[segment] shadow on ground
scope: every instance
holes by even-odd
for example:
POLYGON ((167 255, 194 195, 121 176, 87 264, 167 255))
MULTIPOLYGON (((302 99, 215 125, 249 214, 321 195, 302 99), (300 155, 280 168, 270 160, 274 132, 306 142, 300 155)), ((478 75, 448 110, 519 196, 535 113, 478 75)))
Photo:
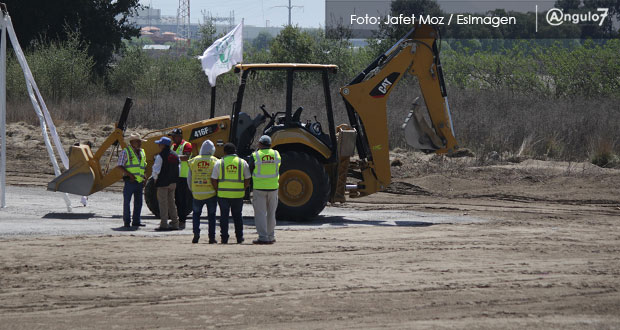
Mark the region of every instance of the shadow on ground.
POLYGON ((47 219, 73 220, 80 219, 88 219, 92 218, 96 216, 95 213, 73 213, 59 212, 61 213, 56 212, 52 212, 46 214, 42 216, 42 218, 47 219))
POLYGON ((128 232, 136 231, 141 227, 126 227, 122 226, 120 227, 112 228, 113 231, 128 232))
MULTIPOLYGON (((287 221, 281 220, 277 222, 277 226, 302 227, 319 227, 327 225, 337 227, 345 227, 353 225, 377 226, 423 227, 431 226, 435 223, 422 221, 406 220, 389 221, 383 220, 354 220, 339 216, 319 216, 311 220, 303 221, 287 221)), ((93 213, 60 213, 54 212, 43 215, 42 218, 47 219, 74 220, 87 220, 93 218, 102 218, 93 213)), ((246 216, 244 219, 244 225, 251 226, 255 226, 254 217, 246 216)), ((116 231, 132 231, 132 228, 119 227, 112 229, 116 231)), ((154 216, 151 215, 142 217, 143 220, 159 220, 154 216)), ((104 218, 111 219, 122 219, 122 215, 114 215, 104 218)), ((201 217, 201 225, 207 225, 208 222, 206 217, 201 217)), ((190 215, 187 220, 187 227, 191 228, 192 220, 190 215)), ((233 221, 229 216, 229 221, 232 226, 233 221)), ((219 215, 218 218, 218 227, 219 225, 219 215)))
MULTIPOLYGON (((426 227, 434 225, 432 222, 399 220, 397 221, 375 220, 351 220, 341 216, 320 216, 311 220, 303 221, 289 221, 281 220, 277 221, 277 226, 288 226, 293 227, 297 226, 302 227, 320 227, 326 225, 338 227, 346 227, 352 225, 379 226, 394 227, 394 226, 407 227, 426 227)), ((245 226, 255 226, 254 217, 246 216, 243 218, 245 226)), ((201 217, 201 226, 208 224, 206 217, 201 217)), ((191 218, 188 218, 188 226, 191 226, 191 218)), ((232 219, 229 218, 230 225, 232 225, 232 219)), ((218 218, 218 227, 219 225, 219 216, 218 218)))
POLYGON ((278 225, 295 226, 314 226, 318 227, 323 225, 340 226, 345 227, 351 225, 382 226, 422 227, 432 226, 435 223, 421 221, 405 220, 392 221, 380 220, 351 220, 341 216, 320 216, 308 221, 278 221, 278 225))

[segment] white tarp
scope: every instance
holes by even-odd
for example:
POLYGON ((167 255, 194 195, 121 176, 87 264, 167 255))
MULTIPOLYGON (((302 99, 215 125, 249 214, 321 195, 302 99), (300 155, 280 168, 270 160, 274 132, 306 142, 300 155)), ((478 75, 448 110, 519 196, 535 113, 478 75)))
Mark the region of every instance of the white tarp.
MULTIPOLYGON (((15 33, 10 16, 7 14, 2 14, 2 24, 6 30, 10 39, 18 61, 23 71, 29 96, 39 120, 45 145, 49 155, 56 176, 61 174, 49 136, 51 134, 56 149, 65 169, 69 169, 69 161, 58 136, 56 128, 49 113, 48 109, 38 88, 15 33)), ((71 211, 71 204, 67 194, 63 194, 68 211, 71 211)), ((3 52, 2 56, 7 56, 3 52)))
POLYGON ((231 31, 223 37, 215 41, 199 58, 201 61, 203 70, 208 77, 209 82, 211 86, 215 86, 217 76, 230 70, 234 65, 243 61, 243 42, 242 38, 243 22, 242 22, 231 31))

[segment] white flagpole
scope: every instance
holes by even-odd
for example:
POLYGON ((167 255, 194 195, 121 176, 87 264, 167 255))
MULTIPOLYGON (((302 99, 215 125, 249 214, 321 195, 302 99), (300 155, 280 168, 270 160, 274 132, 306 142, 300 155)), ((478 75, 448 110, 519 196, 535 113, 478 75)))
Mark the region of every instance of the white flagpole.
POLYGON ((0 11, 1 38, 0 45, 0 120, 0 136, 2 143, 0 150, 0 207, 5 209, 6 205, 6 140, 6 71, 6 20, 4 12, 1 8, 0 11))

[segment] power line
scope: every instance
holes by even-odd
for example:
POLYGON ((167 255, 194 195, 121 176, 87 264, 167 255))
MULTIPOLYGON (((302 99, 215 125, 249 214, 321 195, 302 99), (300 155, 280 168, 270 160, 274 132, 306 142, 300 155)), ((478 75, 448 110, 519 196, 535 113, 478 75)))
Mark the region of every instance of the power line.
POLYGON ((227 22, 228 24, 228 30, 233 30, 231 29, 235 27, 235 12, 234 10, 229 12, 229 16, 213 16, 211 12, 209 11, 202 10, 201 12, 203 17, 203 22, 205 23, 209 21, 214 25, 218 22, 227 22))
POLYGON ((292 0, 288 0, 288 6, 284 5, 271 7, 274 8, 280 7, 285 8, 289 9, 288 10, 288 26, 290 26, 292 25, 291 16, 291 12, 293 8, 304 8, 304 6, 292 5, 292 0))

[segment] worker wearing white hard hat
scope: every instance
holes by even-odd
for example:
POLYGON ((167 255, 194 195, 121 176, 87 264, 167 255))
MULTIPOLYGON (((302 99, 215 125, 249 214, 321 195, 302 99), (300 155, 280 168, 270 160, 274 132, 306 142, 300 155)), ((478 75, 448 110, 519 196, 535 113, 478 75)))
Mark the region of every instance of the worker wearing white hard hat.
POLYGON ((270 136, 264 135, 259 138, 258 150, 253 153, 250 165, 252 169, 253 195, 253 201, 255 225, 258 235, 258 239, 253 241, 254 244, 271 244, 275 243, 276 211, 278 203, 279 173, 281 158, 279 152, 271 148, 272 142, 270 136))

